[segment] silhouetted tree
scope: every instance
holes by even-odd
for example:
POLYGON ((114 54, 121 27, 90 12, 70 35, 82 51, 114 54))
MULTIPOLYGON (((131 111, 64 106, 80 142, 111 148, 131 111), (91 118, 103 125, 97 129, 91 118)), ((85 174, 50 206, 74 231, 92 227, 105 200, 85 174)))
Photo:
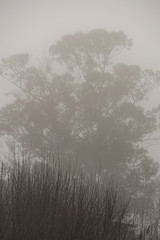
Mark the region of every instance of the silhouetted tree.
POLYGON ((114 173, 128 179, 133 169, 139 172, 134 185, 141 183, 141 179, 145 178, 146 185, 149 177, 156 176, 158 170, 157 166, 144 150, 142 142, 156 130, 156 115, 151 111, 147 111, 143 108, 142 101, 144 101, 152 89, 159 84, 159 74, 150 70, 142 70, 138 65, 113 64, 116 55, 124 48, 130 48, 132 43, 123 32, 107 32, 106 30, 98 29, 85 33, 77 33, 73 35, 65 35, 61 39, 51 46, 49 50, 52 61, 42 68, 30 64, 28 54, 18 54, 1 60, 1 75, 15 85, 20 91, 14 95, 16 99, 0 111, 0 127, 1 133, 10 135, 18 142, 22 144, 23 149, 27 151, 31 146, 34 150, 35 154, 39 154, 42 148, 54 151, 58 145, 60 150, 64 155, 78 152, 79 158, 91 166, 100 164, 114 173), (61 65, 61 73, 52 69, 59 68, 59 62, 61 65), (145 168, 146 164, 148 173, 154 173, 146 176, 145 168), (131 168, 131 166, 138 164, 138 168, 131 168))

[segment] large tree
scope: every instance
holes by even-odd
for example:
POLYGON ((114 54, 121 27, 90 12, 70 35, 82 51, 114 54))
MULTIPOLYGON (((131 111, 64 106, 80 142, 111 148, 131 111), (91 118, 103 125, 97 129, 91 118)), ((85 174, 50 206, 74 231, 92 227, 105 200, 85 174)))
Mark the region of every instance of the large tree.
MULTIPOLYGON (((146 98, 152 89, 159 84, 159 74, 150 70, 142 70, 138 65, 114 64, 116 56, 122 49, 131 47, 131 42, 123 32, 107 32, 106 30, 98 29, 85 33, 79 33, 64 36, 58 41, 50 47, 49 52, 52 60, 43 67, 38 67, 30 63, 28 54, 21 54, 15 55, 2 59, 1 64, 1 76, 16 86, 19 91, 14 94, 14 101, 10 104, 0 110, 0 130, 2 134, 6 134, 12 136, 16 142, 20 143, 24 150, 34 149, 34 154, 39 154, 42 148, 54 151, 58 146, 63 155, 77 153, 78 151, 78 158, 90 165, 101 165, 129 179, 132 167, 137 165, 134 170, 146 165, 152 179, 157 173, 157 167, 144 149, 142 144, 156 129, 156 117, 154 112, 145 110, 142 103, 146 98)), ((140 174, 137 181, 141 181, 142 175, 147 179, 143 182, 148 181, 144 171, 139 170, 140 174)))
POLYGON ((123 48, 130 48, 131 42, 123 32, 109 32, 99 29, 84 33, 77 33, 73 35, 67 35, 61 38, 57 43, 50 47, 50 52, 54 59, 65 65, 68 69, 69 73, 78 81, 77 85, 74 91, 76 98, 76 105, 72 128, 73 135, 76 140, 80 154, 89 161, 99 161, 106 162, 108 166, 113 167, 117 166, 123 162, 131 161, 137 150, 140 146, 140 142, 156 129, 156 124, 155 117, 152 112, 146 112, 142 106, 141 102, 146 98, 151 90, 159 84, 159 78, 158 74, 150 70, 141 70, 139 66, 133 65, 117 64, 113 64, 114 56, 123 48))

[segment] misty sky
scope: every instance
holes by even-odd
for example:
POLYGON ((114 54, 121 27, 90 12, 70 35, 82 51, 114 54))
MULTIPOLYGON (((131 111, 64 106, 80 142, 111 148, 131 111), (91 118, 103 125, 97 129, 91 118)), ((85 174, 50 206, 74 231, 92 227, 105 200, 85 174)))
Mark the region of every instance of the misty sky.
MULTIPOLYGON (((48 47, 64 34, 73 33, 77 31, 88 31, 95 28, 103 28, 109 31, 116 30, 123 30, 133 41, 133 46, 131 52, 125 52, 121 59, 128 63, 140 64, 143 68, 154 68, 155 70, 160 69, 160 29, 159 25, 160 21, 160 0, 0 0, 0 58, 10 56, 8 55, 24 52, 28 52, 39 58, 46 54, 48 47)), ((7 101, 7 97, 4 97, 4 93, 11 89, 10 85, 1 79, 0 88, 0 107, 7 101)))
MULTIPOLYGON (((160 69, 160 29, 159 25, 160 21, 160 0, 0 0, 0 58, 13 54, 23 52, 28 52, 40 57, 46 52, 49 46, 63 35, 69 33, 73 33, 77 31, 88 31, 95 28, 103 28, 110 31, 115 30, 123 30, 129 37, 133 39, 133 47, 131 52, 124 54, 124 59, 131 63, 139 64, 146 68, 151 67, 149 68, 160 69)), ((0 93, 7 90, 8 86, 1 79, 1 88, 0 93)))

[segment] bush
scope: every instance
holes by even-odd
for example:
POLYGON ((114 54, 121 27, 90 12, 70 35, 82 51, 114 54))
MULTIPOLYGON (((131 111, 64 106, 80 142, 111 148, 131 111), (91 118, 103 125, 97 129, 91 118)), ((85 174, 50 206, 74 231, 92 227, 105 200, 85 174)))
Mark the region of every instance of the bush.
POLYGON ((31 164, 31 161, 15 161, 13 166, 8 172, 2 163, 0 178, 0 239, 3 240, 52 240, 50 239, 59 240, 107 240, 122 240, 134 239, 133 229, 131 223, 127 221, 127 216, 129 208, 129 199, 125 198, 122 188, 117 186, 112 179, 108 180, 104 183, 97 181, 96 175, 84 173, 83 168, 70 167, 72 165, 64 165, 60 163, 48 160, 42 162, 36 161, 31 164))

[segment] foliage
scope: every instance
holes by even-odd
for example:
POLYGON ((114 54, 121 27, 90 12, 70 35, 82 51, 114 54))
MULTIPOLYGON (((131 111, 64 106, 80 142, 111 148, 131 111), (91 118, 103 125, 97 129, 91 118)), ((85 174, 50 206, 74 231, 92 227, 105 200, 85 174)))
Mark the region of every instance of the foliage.
POLYGON ((142 103, 147 97, 151 90, 159 84, 159 74, 150 70, 142 70, 139 66, 122 64, 113 64, 116 56, 122 49, 131 47, 132 43, 123 32, 108 32, 102 29, 98 29, 85 33, 79 33, 64 36, 48 49, 53 60, 40 68, 29 63, 29 55, 25 54, 15 55, 1 60, 1 75, 16 86, 19 90, 19 93, 15 94, 15 101, 0 110, 0 130, 2 134, 6 134, 12 136, 17 142, 21 143, 22 147, 25 151, 32 149, 36 156, 40 154, 42 148, 54 152, 58 147, 64 157, 72 157, 77 154, 78 158, 90 166, 100 165, 110 171, 124 178, 128 179, 128 184, 143 190, 142 186, 146 185, 156 177, 158 170, 157 166, 144 150, 143 141, 149 139, 151 134, 155 132, 157 128, 156 114, 151 111, 146 111, 143 106, 142 103), (58 70, 53 72, 53 67, 58 68, 59 62, 65 71, 58 74, 58 70), (136 176, 135 182, 130 180, 132 175, 136 176), (146 165, 148 174, 146 176, 146 165))

